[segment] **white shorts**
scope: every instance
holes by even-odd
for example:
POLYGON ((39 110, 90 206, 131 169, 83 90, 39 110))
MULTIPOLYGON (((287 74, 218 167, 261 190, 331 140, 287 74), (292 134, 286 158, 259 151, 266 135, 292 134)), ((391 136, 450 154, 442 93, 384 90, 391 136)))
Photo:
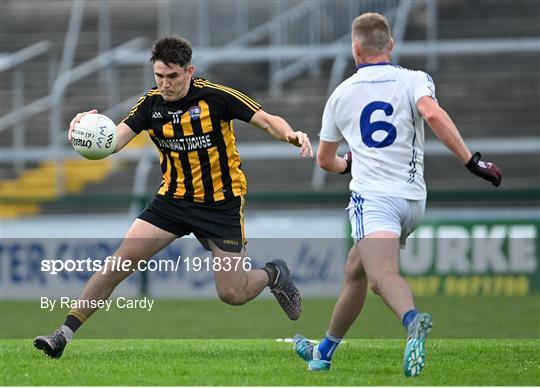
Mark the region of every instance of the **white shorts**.
POLYGON ((390 231, 400 236, 400 244, 403 249, 407 238, 419 224, 424 214, 426 200, 412 200, 396 197, 374 197, 364 198, 358 193, 352 192, 348 208, 352 231, 351 236, 356 243, 369 234, 378 231, 390 231))

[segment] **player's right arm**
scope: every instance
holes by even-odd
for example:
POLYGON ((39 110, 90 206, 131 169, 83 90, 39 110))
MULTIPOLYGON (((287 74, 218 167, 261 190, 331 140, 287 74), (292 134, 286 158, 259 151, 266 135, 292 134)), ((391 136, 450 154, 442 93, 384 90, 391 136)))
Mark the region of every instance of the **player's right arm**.
POLYGON ((350 151, 343 155, 338 155, 337 152, 339 145, 343 137, 336 124, 335 115, 335 100, 334 102, 335 91, 330 97, 325 106, 323 113, 321 130, 319 135, 320 139, 319 146, 317 152, 317 164, 323 169, 329 172, 344 174, 350 173, 352 166, 352 154, 350 151))
POLYGON ((417 109, 424 118, 439 140, 465 164, 469 161, 472 155, 460 134, 457 128, 445 110, 440 107, 436 100, 435 100, 429 96, 423 96, 417 102, 417 109))
POLYGON ((317 153, 317 162, 321 168, 325 170, 330 172, 343 174, 350 172, 351 166, 350 162, 351 158, 350 152, 343 157, 337 155, 337 150, 340 142, 331 142, 320 140, 319 147, 317 153))
MULTIPOLYGON (((118 152, 126 145, 137 135, 128 125, 122 122, 116 126, 118 140, 117 145, 114 153, 118 152)), ((71 143, 72 137, 72 133, 76 124, 79 123, 82 117, 88 114, 95 114, 99 112, 95 109, 88 111, 79 113, 71 120, 68 132, 68 139, 71 143)))
POLYGON ((441 108, 435 99, 430 96, 423 96, 417 100, 416 107, 440 141, 460 160, 474 174, 490 182, 495 186, 499 186, 502 178, 502 172, 495 164, 488 162, 484 162, 480 160, 481 155, 477 152, 473 156, 465 143, 454 123, 445 110, 441 108))

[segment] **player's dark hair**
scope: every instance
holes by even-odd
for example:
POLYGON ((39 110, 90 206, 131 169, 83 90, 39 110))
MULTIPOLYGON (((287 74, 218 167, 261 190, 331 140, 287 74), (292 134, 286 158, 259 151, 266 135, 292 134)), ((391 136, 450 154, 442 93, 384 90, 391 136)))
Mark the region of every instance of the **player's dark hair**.
POLYGON ((186 39, 176 35, 171 36, 166 36, 159 39, 154 42, 151 52, 152 54, 150 61, 153 63, 160 61, 167 65, 172 64, 176 64, 185 67, 190 64, 192 56, 192 47, 190 42, 186 39))

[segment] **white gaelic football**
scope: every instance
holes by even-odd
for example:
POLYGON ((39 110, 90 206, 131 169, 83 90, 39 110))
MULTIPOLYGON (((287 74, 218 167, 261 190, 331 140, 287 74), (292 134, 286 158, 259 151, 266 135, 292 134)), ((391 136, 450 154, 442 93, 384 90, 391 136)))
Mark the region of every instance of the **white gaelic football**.
POLYGON ((106 116, 101 114, 87 114, 81 118, 80 122, 76 124, 72 133, 72 144, 76 151, 82 156, 87 159, 94 160, 102 159, 113 153, 116 147, 118 139, 117 135, 116 126, 112 120, 106 116))

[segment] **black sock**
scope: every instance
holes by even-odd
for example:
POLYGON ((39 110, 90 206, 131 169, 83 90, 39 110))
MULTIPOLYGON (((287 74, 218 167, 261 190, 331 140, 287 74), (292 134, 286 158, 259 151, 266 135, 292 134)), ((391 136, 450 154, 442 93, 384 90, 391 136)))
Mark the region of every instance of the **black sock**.
POLYGON ((80 319, 73 315, 70 314, 66 317, 64 325, 71 329, 73 333, 82 325, 83 321, 80 320, 80 319))
POLYGON ((275 283, 278 272, 276 267, 273 264, 269 263, 268 262, 264 268, 261 268, 267 273, 269 280, 267 285, 270 286, 274 284, 275 283))

